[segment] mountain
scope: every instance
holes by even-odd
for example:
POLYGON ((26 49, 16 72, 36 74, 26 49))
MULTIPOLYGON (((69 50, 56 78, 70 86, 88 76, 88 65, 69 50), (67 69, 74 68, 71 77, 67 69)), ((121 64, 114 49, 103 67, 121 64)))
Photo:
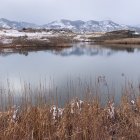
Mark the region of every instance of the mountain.
POLYGON ((89 21, 83 22, 85 21, 78 20, 74 21, 66 20, 61 20, 57 21, 54 21, 43 26, 45 28, 51 29, 49 28, 58 29, 67 28, 77 32, 93 32, 91 31, 98 32, 105 32, 117 30, 124 29, 129 29, 129 26, 123 25, 118 24, 110 20, 98 21, 91 20, 89 21))
POLYGON ((5 28, 21 29, 24 28, 38 28, 55 29, 69 29, 75 32, 107 32, 116 30, 127 29, 140 31, 140 27, 132 27, 125 25, 121 25, 110 20, 98 21, 91 20, 87 21, 75 20, 76 21, 67 20, 63 19, 58 21, 54 21, 41 26, 31 23, 24 22, 20 22, 12 21, 2 18, 0 20, 0 27, 5 28))
POLYGON ((85 23, 84 21, 79 20, 73 21, 67 20, 61 19, 63 20, 55 21, 54 21, 45 25, 43 25, 44 28, 48 28, 51 29, 49 28, 58 29, 62 29, 67 28, 73 30, 80 30, 82 25, 86 24, 85 23))
POLYGON ((26 28, 37 28, 40 27, 36 25, 36 24, 24 22, 20 22, 12 21, 2 18, 0 20, 0 27, 5 28, 19 29, 26 28))

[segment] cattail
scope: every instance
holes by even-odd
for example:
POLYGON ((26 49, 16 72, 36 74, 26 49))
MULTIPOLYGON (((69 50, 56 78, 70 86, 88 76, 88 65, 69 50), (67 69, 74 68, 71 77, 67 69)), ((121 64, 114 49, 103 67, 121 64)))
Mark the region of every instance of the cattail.
POLYGON ((54 120, 55 120, 63 115, 63 113, 64 109, 59 108, 54 105, 53 105, 50 110, 50 111, 52 114, 54 120))
POLYGON ((19 106, 14 110, 12 118, 13 122, 15 122, 19 119, 19 115, 20 109, 19 111, 20 107, 19 106))
POLYGON ((115 119, 115 111, 114 102, 110 102, 109 100, 108 107, 108 112, 109 116, 111 119, 115 119))

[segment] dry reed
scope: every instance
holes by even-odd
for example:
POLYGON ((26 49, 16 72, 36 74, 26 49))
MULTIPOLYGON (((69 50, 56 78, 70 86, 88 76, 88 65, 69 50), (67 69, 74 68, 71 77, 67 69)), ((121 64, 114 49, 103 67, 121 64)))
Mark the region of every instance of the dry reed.
POLYGON ((38 95, 32 94, 31 89, 25 90, 25 94, 20 98, 19 106, 13 106, 14 102, 14 97, 10 89, 7 95, 2 96, 4 92, 3 93, 1 89, 1 101, 0 124, 0 139, 3 140, 136 140, 140 139, 140 95, 134 96, 134 90, 131 85, 131 89, 125 87, 121 100, 120 104, 114 104, 114 99, 109 99, 105 106, 102 106, 99 98, 97 94, 88 100, 88 98, 82 101, 77 98, 67 103, 63 108, 59 108, 57 104, 53 105, 47 101, 45 95, 38 91, 38 95))

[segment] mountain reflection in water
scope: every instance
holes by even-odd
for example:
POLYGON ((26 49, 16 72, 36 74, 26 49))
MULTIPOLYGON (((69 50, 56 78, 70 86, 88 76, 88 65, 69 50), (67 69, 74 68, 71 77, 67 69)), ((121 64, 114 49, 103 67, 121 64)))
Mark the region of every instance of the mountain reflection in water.
POLYGON ((99 55, 108 56, 112 55, 118 52, 118 51, 122 51, 130 53, 133 53, 135 51, 139 51, 140 49, 136 47, 135 49, 133 46, 124 45, 126 46, 118 46, 111 45, 113 46, 105 45, 97 45, 89 43, 76 43, 78 44, 74 44, 70 47, 54 49, 39 48, 37 49, 27 49, 29 48, 23 49, 17 49, 19 50, 11 49, 1 49, 0 51, 0 55, 3 56, 7 56, 13 54, 18 54, 16 53, 23 55, 28 56, 30 52, 34 52, 43 51, 51 53, 56 55, 65 56, 72 56, 72 55, 76 56, 80 56, 84 55, 91 56, 99 55))
MULTIPOLYGON (((42 48, 41 50, 28 49, 20 50, 16 50, 9 49, 0 51, 0 86, 2 85, 6 87, 7 79, 12 83, 11 87, 15 89, 20 94, 23 85, 19 83, 22 81, 29 83, 35 87, 39 86, 41 79, 46 85, 44 86, 48 88, 52 95, 57 86, 57 95, 64 98, 69 94, 78 96, 82 96, 87 90, 87 86, 93 93, 95 91, 94 86, 99 76, 105 76, 107 82, 110 90, 113 86, 116 91, 117 97, 121 93, 120 91, 122 86, 125 82, 126 78, 129 81, 133 81, 133 83, 139 83, 140 75, 140 46, 134 47, 136 46, 120 46, 98 45, 87 43, 79 43, 71 45, 73 47, 54 49, 46 49, 42 48)), ((102 89, 104 89, 104 94, 108 92, 106 86, 102 85, 102 89)))

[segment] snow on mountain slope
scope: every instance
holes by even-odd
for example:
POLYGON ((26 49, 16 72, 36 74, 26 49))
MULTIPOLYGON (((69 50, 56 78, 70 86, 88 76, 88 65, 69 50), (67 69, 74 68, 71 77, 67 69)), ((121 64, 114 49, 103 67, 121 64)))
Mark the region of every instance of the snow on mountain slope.
POLYGON ((32 23, 22 22, 11 21, 3 18, 1 18, 0 21, 0 27, 5 28, 19 29, 26 28, 38 28, 55 29, 69 29, 75 32, 107 32, 117 30, 126 29, 135 30, 139 30, 140 32, 140 28, 138 27, 132 27, 125 25, 121 25, 114 22, 110 20, 98 21, 91 20, 84 22, 86 21, 76 20, 74 21, 62 19, 63 20, 54 21, 50 23, 43 25, 40 26, 32 23))
POLYGON ((16 29, 29 28, 38 28, 40 27, 36 25, 36 24, 24 22, 20 22, 12 21, 2 18, 0 20, 0 27, 4 28, 8 28, 9 30, 9 28, 16 29))
POLYGON ((51 29, 49 28, 58 29, 62 29, 66 28, 67 29, 76 30, 80 29, 80 26, 84 24, 84 22, 79 20, 73 21, 67 20, 61 19, 63 20, 54 21, 45 25, 43 25, 44 28, 48 28, 51 29))
POLYGON ((65 20, 62 20, 58 21, 54 21, 43 26, 45 28, 61 29, 66 28, 70 29, 77 32, 93 32, 91 31, 98 32, 105 32, 117 30, 124 29, 129 29, 129 27, 127 26, 118 24, 110 20, 101 21, 97 21, 91 20, 86 22, 79 20, 75 21, 65 20))

